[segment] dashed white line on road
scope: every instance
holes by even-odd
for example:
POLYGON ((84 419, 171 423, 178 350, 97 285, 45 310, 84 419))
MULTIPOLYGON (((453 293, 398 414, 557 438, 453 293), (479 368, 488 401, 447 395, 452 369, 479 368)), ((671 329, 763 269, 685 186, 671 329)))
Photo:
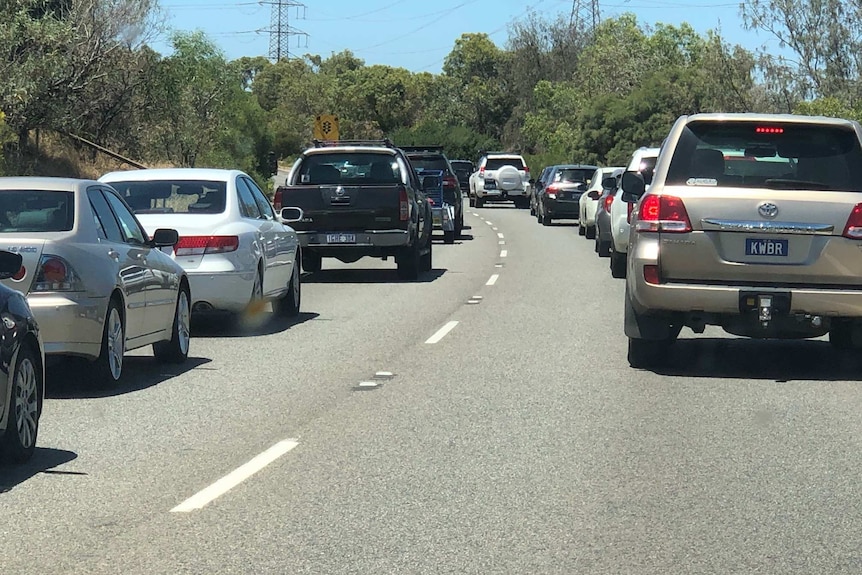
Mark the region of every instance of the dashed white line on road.
POLYGON ((507 250, 503 249, 505 250, 501 250, 500 255, 501 258, 503 258, 507 257, 507 250))
POLYGON ((503 240, 501 240, 497 242, 499 243, 497 244, 501 245, 505 245, 506 242, 503 240))
POLYGON ((486 284, 488 286, 494 286, 497 281, 499 277, 499 274, 492 274, 486 284))
POLYGON ((493 226, 492 229, 493 231, 497 231, 499 229, 495 226, 493 226))
POLYGON ((485 223, 490 226, 493 226, 493 222, 486 220, 485 223))
POLYGON ((436 344, 446 336, 454 327, 458 325, 459 321, 450 321, 441 328, 424 343, 429 344, 436 344))
POLYGON ((504 238, 504 234, 498 232, 498 238, 502 239, 504 238))
POLYGON ((298 446, 298 442, 292 438, 279 442, 230 473, 170 510, 174 513, 185 513, 200 509, 222 495, 226 493, 291 450, 298 446))

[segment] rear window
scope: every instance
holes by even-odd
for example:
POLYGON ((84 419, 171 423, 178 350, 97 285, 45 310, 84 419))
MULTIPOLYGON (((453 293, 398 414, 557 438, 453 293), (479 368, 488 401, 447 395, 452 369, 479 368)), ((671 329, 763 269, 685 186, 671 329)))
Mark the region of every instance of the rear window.
POLYGON ((58 232, 71 230, 74 223, 74 193, 62 191, 32 190, 3 190, 0 194, 0 233, 31 232, 58 232))
POLYGON ((591 178, 595 172, 595 169, 564 168, 559 170, 555 173, 554 182, 571 183, 586 183, 591 180, 591 178))
POLYGON ((672 158, 666 183, 670 185, 705 186, 726 186, 730 187, 817 190, 858 191, 862 177, 862 152, 857 136, 853 130, 835 126, 739 122, 705 122, 692 124, 686 127, 672 158))
POLYGON ((506 166, 513 166, 519 170, 523 170, 525 166, 523 160, 520 158, 488 158, 485 165, 485 170, 496 170, 506 166))
POLYGON ((362 153, 329 153, 309 155, 305 158, 299 168, 295 183, 299 185, 310 185, 333 184, 356 185, 391 184, 402 182, 402 176, 395 157, 388 154, 362 153))
POLYGON ((147 181, 122 181, 109 183, 129 205, 135 214, 172 213, 206 214, 223 213, 226 209, 226 183, 221 181, 195 180, 151 180, 147 181))
POLYGON ((448 174, 450 174, 446 159, 441 156, 415 156, 408 154, 408 159, 415 170, 441 170, 448 174))

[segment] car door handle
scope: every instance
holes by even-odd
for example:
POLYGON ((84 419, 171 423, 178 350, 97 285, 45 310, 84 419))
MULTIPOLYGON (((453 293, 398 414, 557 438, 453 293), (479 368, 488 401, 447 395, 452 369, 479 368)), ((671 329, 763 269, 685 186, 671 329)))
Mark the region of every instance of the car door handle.
POLYGON ((107 253, 108 253, 109 257, 115 260, 119 260, 120 254, 120 253, 113 249, 109 249, 107 253))
POLYGON ((139 260, 143 263, 146 264, 146 255, 143 253, 135 253, 133 257, 138 260, 139 260))

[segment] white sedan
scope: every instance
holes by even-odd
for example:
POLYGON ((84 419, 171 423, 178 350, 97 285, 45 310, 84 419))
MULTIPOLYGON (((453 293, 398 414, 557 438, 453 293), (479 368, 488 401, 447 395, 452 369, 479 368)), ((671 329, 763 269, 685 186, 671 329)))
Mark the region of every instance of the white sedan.
POLYGON ((611 177, 615 177, 625 169, 621 167, 606 167, 597 169, 591 178, 591 184, 587 190, 580 196, 579 202, 580 214, 578 223, 579 227, 578 233, 588 239, 595 239, 596 233, 596 216, 598 208, 599 198, 602 195, 603 189, 602 183, 604 179, 611 177))
MULTIPOLYGON (((614 195, 610 208, 610 224, 612 238, 610 260, 610 267, 612 278, 625 278, 626 274, 630 221, 635 202, 624 200, 624 190, 614 195)), ((659 148, 651 148, 641 147, 633 153, 626 171, 637 171, 642 174, 648 186, 651 181, 659 152, 659 148)))
POLYGON ((238 312, 258 311, 265 300, 272 300, 275 313, 284 316, 298 316, 300 306, 300 249, 296 232, 277 216, 267 197, 250 176, 238 170, 173 168, 114 172, 105 175, 99 180, 113 186, 132 208, 140 222, 149 230, 164 227, 176 229, 181 237, 170 254, 187 273, 193 298, 192 312, 198 314, 217 311, 238 312))

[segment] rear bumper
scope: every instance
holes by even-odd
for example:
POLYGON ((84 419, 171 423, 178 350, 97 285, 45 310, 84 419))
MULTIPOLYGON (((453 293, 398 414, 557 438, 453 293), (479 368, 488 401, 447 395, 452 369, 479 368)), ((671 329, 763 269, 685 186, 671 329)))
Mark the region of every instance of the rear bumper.
POLYGON ((553 199, 543 196, 544 213, 552 217, 578 219, 580 215, 580 204, 579 199, 567 200, 563 200, 553 199))
POLYGON ((598 205, 598 202, 594 200, 588 200, 584 205, 584 217, 581 223, 586 226, 594 226, 596 223, 596 217, 598 205))
POLYGON ((94 358, 100 356, 104 319, 107 308, 107 297, 90 297, 83 293, 53 294, 30 294, 27 299, 29 305, 38 324, 46 355, 75 355, 94 358))
POLYGON ((506 201, 518 197, 522 198, 527 197, 527 192, 525 189, 503 190, 495 189, 491 190, 483 189, 478 189, 476 195, 481 198, 487 201, 506 201))
POLYGON ((187 272, 193 301, 191 310, 195 313, 206 312, 216 310, 238 312, 244 310, 250 300, 255 280, 256 270, 246 272, 197 273, 187 272))
POLYGON ((323 257, 333 257, 346 261, 354 261, 365 256, 383 257, 396 255, 411 244, 411 232, 407 230, 383 230, 369 231, 358 231, 332 232, 351 234, 355 236, 355 243, 326 243, 326 232, 298 232, 298 238, 302 249, 323 257))

